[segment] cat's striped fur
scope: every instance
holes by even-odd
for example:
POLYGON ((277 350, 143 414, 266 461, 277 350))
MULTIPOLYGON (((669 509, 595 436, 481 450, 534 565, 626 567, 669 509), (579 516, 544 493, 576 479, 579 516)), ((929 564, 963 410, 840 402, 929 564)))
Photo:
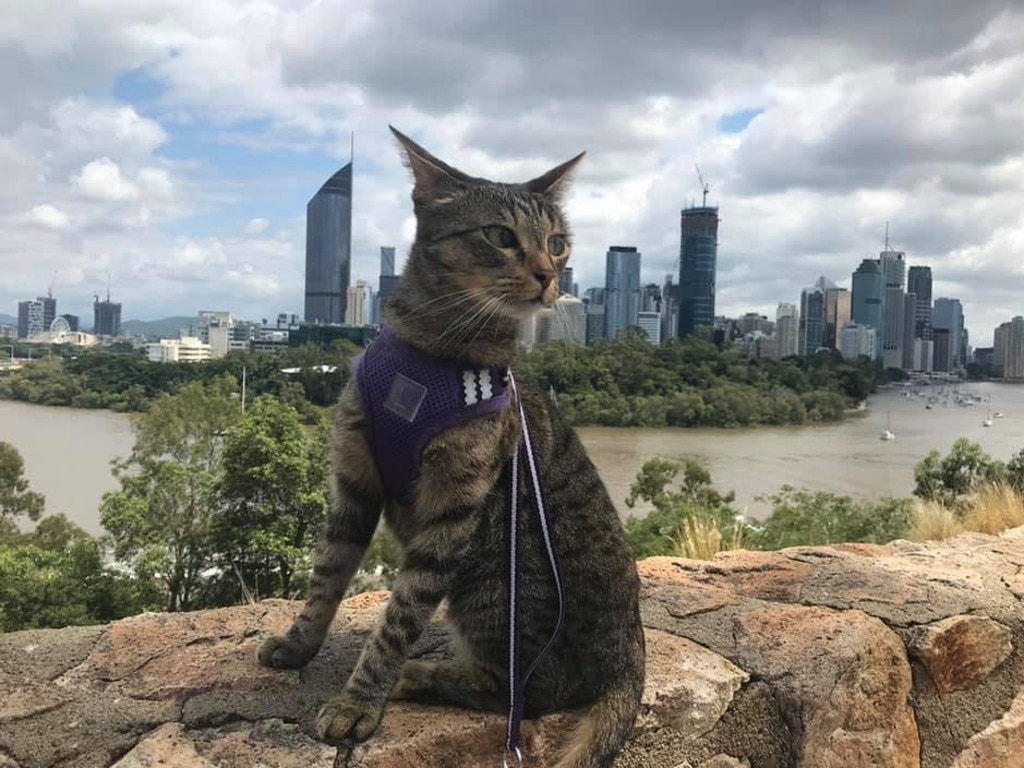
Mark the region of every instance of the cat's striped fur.
MULTIPOLYGON (((358 392, 353 381, 342 395, 336 418, 333 457, 333 509, 314 566, 310 599, 287 635, 266 640, 258 651, 261 664, 293 669, 307 664, 320 648, 338 605, 371 540, 381 513, 403 548, 404 561, 385 612, 342 692, 322 708, 317 723, 319 736, 329 742, 367 739, 378 725, 388 696, 500 711, 507 707, 509 463, 521 429, 515 407, 470 421, 437 436, 425 449, 413 508, 407 508, 386 497, 371 454, 358 392), (460 652, 453 663, 406 662, 406 654, 444 597, 449 602, 449 618, 460 652)), ((417 235, 398 290, 387 310, 387 321, 400 338, 432 354, 462 359, 480 367, 513 364, 521 318, 558 297, 557 276, 569 255, 569 234, 559 201, 579 157, 524 185, 506 185, 469 177, 441 162, 395 130, 413 174, 417 235)), ((526 717, 567 709, 580 711, 580 723, 558 757, 557 768, 599 768, 611 766, 633 727, 644 681, 644 643, 638 603, 639 582, 632 553, 611 500, 574 431, 538 388, 522 380, 519 389, 531 428, 567 592, 566 624, 559 640, 533 674, 526 691, 526 717)), ((545 644, 557 620, 557 597, 531 499, 523 511, 520 597, 523 659, 528 664, 545 644)))

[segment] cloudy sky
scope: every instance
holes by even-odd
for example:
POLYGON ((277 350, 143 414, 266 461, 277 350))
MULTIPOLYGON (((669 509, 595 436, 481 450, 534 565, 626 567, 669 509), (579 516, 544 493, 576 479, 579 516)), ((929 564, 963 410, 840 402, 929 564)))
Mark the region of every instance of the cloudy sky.
POLYGON ((845 286, 861 258, 878 255, 889 219, 892 245, 935 271, 935 295, 961 297, 975 344, 990 343, 994 325, 1024 311, 1024 3, 981 0, 760 0, 599 2, 594 0, 445 1, 129 0, 0 0, 0 313, 16 314, 16 302, 53 289, 60 310, 90 318, 92 294, 110 289, 129 320, 223 308, 253 320, 282 311, 302 312, 305 202, 348 157, 350 132, 356 132, 353 277, 376 281, 379 245, 396 245, 403 259, 413 232, 407 178, 386 127, 389 121, 468 173, 503 180, 523 180, 585 149, 589 153, 568 208, 576 233, 574 264, 582 288, 603 282, 604 253, 611 244, 636 245, 643 254, 644 279, 661 282, 678 257, 678 209, 701 194, 694 166, 698 161, 721 213, 718 312, 773 311, 777 301, 792 301, 821 273, 845 286))

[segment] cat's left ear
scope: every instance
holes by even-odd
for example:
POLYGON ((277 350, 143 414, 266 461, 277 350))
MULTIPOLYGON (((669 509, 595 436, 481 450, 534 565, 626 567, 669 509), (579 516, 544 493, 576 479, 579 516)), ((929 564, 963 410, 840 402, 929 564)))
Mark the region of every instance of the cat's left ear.
POLYGON ((585 156, 585 150, 575 157, 523 185, 529 192, 546 195, 560 201, 571 184, 573 175, 577 166, 585 156))
POLYGON ((414 179, 412 198, 416 207, 426 206, 449 200, 450 196, 475 182, 472 178, 438 159, 418 144, 393 127, 389 125, 390 130, 401 146, 404 163, 412 172, 414 179))

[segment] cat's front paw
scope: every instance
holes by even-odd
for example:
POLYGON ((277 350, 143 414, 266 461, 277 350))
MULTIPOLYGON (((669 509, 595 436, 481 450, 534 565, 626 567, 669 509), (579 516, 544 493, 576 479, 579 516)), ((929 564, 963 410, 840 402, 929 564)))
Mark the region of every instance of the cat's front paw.
POLYGON ((317 733, 320 740, 330 744, 337 744, 347 740, 365 741, 376 730, 383 716, 384 702, 354 700, 343 694, 328 701, 319 712, 316 722, 317 733))
POLYGON ((260 664, 264 666, 279 669, 298 669, 307 665, 316 654, 319 649, 315 647, 312 648, 288 636, 273 636, 263 641, 258 650, 257 657, 260 664))

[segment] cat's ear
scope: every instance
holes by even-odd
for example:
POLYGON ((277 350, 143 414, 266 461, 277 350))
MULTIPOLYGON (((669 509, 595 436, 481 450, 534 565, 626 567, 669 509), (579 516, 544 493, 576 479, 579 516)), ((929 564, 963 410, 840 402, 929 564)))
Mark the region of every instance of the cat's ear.
POLYGON ((411 171, 414 178, 413 201, 415 206, 420 206, 443 202, 455 192, 464 189, 472 183, 473 179, 436 158, 416 143, 393 127, 389 125, 391 131, 400 144, 404 163, 411 171))
POLYGON ((529 192, 546 195, 557 200, 561 200, 571 183, 576 168, 585 155, 585 151, 570 160, 552 169, 540 176, 528 182, 523 185, 529 192))

